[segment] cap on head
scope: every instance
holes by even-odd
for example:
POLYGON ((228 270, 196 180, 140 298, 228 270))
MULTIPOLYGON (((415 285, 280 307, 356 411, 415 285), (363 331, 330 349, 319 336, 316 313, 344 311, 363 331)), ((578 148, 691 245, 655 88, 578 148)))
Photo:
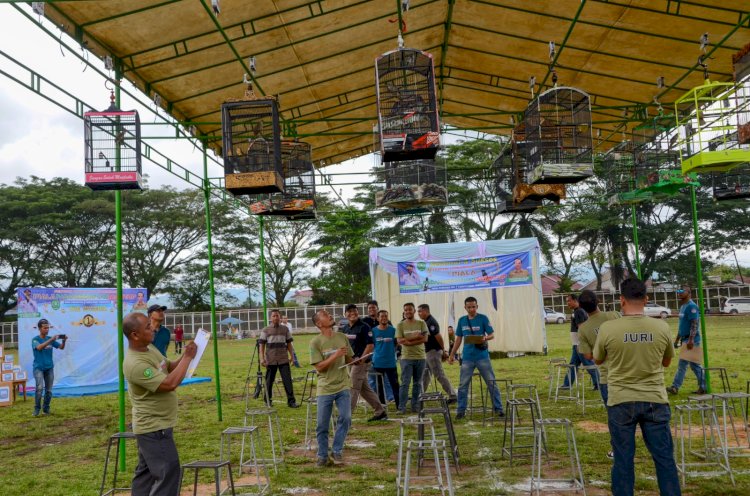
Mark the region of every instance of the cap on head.
POLYGON ((49 321, 46 319, 43 318, 38 321, 37 326, 38 329, 45 325, 49 325, 49 321))
POLYGON ((151 315, 150 314, 155 311, 163 311, 167 310, 167 307, 162 305, 154 304, 149 307, 147 311, 147 314, 151 315))

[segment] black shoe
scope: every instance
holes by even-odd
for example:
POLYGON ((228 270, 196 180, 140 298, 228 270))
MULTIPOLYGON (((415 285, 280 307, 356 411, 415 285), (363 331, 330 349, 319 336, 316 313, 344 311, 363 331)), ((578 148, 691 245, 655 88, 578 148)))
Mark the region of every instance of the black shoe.
POLYGON ((447 401, 447 404, 452 404, 457 403, 457 399, 454 395, 454 397, 450 397, 447 401))
POLYGON ((494 414, 499 418, 505 418, 505 415, 503 411, 498 411, 494 414))
POLYGON ((289 409, 290 408, 299 408, 301 405, 298 404, 294 401, 290 402, 288 404, 289 409))
POLYGON ((372 417, 367 420, 369 422, 379 421, 383 420, 387 420, 388 418, 387 412, 383 411, 380 415, 376 415, 372 417))
POLYGON ((456 415, 456 420, 460 420, 465 418, 465 412, 458 412, 456 415))
POLYGON ((692 392, 692 394, 701 395, 707 394, 706 393, 706 391, 704 389, 700 388, 697 390, 692 392))
POLYGON ((678 390, 677 388, 673 386, 670 386, 666 388, 667 393, 671 395, 675 395, 678 394, 678 390))

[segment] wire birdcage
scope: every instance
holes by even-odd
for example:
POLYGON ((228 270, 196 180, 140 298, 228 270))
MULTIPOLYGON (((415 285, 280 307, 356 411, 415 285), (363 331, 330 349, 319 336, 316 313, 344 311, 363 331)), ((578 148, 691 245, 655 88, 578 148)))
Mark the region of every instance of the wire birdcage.
POLYGON ((379 175, 385 179, 385 189, 376 193, 376 206, 398 209, 411 209, 416 207, 439 206, 448 204, 447 177, 445 164, 431 160, 414 160, 407 161, 384 163, 379 175))
POLYGON ((499 213, 523 213, 532 212, 541 207, 543 203, 541 200, 537 200, 527 199, 518 203, 513 202, 513 190, 518 181, 517 177, 520 171, 514 166, 513 146, 511 142, 493 162, 492 166, 495 177, 494 179, 495 193, 499 200, 497 209, 499 213))
POLYGON ((525 132, 523 124, 519 124, 514 130, 512 137, 511 144, 513 167, 516 180, 512 190, 513 202, 517 204, 524 202, 526 200, 548 200, 558 203, 565 198, 566 190, 564 184, 551 184, 545 183, 529 184, 526 180, 526 149, 527 143, 525 139, 525 132))
POLYGON ((750 164, 744 164, 726 172, 722 173, 718 172, 712 174, 713 199, 720 201, 750 198, 750 164))
POLYGON ((284 188, 281 160, 281 136, 277 103, 275 99, 262 99, 227 102, 221 106, 222 116, 223 153, 225 173, 225 186, 227 190, 236 195, 283 192, 284 188))
POLYGON ((525 112, 527 179, 528 183, 573 183, 581 181, 593 175, 593 148, 590 100, 588 94, 575 88, 567 87, 556 87, 542 93, 531 102, 525 112))
POLYGON ((113 105, 104 112, 93 111, 84 113, 85 175, 85 184, 93 190, 112 190, 141 189, 142 183, 141 144, 140 123, 137 111, 121 111, 113 105))
POLYGON ((734 72, 734 79, 737 85, 738 121, 738 141, 740 145, 750 144, 750 44, 747 44, 737 53, 732 57, 734 72))
POLYGON ((434 159, 440 145, 438 108, 435 88, 434 66, 431 54, 416 49, 401 48, 385 53, 376 59, 376 93, 377 97, 379 141, 384 162, 391 162, 420 159, 434 159))
POLYGON ((626 140, 619 143, 606 152, 602 159, 602 168, 607 185, 607 190, 610 194, 608 203, 610 207, 642 203, 653 199, 653 193, 646 191, 640 191, 636 189, 636 173, 634 161, 634 145, 632 141, 626 140))
POLYGON ((314 219, 316 206, 315 195, 315 177, 314 168, 311 158, 311 147, 309 143, 287 140, 282 140, 281 147, 282 166, 284 175, 284 193, 254 195, 251 199, 250 211, 258 215, 266 215, 283 216, 290 220, 301 220, 314 219))

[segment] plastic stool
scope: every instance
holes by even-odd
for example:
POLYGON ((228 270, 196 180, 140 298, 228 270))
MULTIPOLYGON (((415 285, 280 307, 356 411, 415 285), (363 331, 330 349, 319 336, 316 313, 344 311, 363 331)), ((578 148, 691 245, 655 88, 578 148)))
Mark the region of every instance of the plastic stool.
POLYGON ((130 491, 130 487, 117 487, 117 480, 119 461, 120 444, 122 440, 132 439, 135 440, 136 438, 135 434, 131 432, 118 432, 109 437, 108 442, 101 487, 100 488, 100 496, 107 496, 119 492, 130 491), (116 445, 115 453, 114 472, 112 487, 105 492, 104 490, 106 482, 111 450, 113 444, 116 445))
POLYGON ((236 494, 235 492, 233 479, 230 462, 228 461, 195 461, 182 465, 182 472, 180 480, 180 486, 178 494, 181 494, 182 482, 186 470, 191 469, 195 471, 193 491, 193 495, 197 496, 198 473, 200 469, 213 469, 215 474, 216 496, 220 496, 222 493, 220 485, 221 481, 221 472, 224 467, 227 468, 229 475, 229 486, 228 488, 233 496, 236 494))

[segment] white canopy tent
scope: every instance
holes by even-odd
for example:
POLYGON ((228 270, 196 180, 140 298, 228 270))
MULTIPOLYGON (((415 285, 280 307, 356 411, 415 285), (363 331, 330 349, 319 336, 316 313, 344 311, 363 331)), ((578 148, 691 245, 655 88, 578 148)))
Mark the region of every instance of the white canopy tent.
POLYGON ((489 341, 490 351, 517 352, 543 352, 546 348, 546 333, 544 324, 543 303, 539 262, 539 244, 536 238, 519 239, 375 248, 370 250, 370 270, 373 296, 379 303, 380 308, 389 311, 393 323, 400 321, 403 304, 411 302, 417 305, 425 303, 430 306, 431 313, 440 324, 443 337, 447 343, 447 326, 454 325, 464 313, 464 299, 470 295, 477 299, 480 313, 487 315, 495 331, 495 339, 489 341), (425 292, 401 294, 399 289, 398 262, 407 262, 463 260, 480 257, 516 254, 529 251, 530 257, 531 284, 515 286, 444 292, 425 292))

